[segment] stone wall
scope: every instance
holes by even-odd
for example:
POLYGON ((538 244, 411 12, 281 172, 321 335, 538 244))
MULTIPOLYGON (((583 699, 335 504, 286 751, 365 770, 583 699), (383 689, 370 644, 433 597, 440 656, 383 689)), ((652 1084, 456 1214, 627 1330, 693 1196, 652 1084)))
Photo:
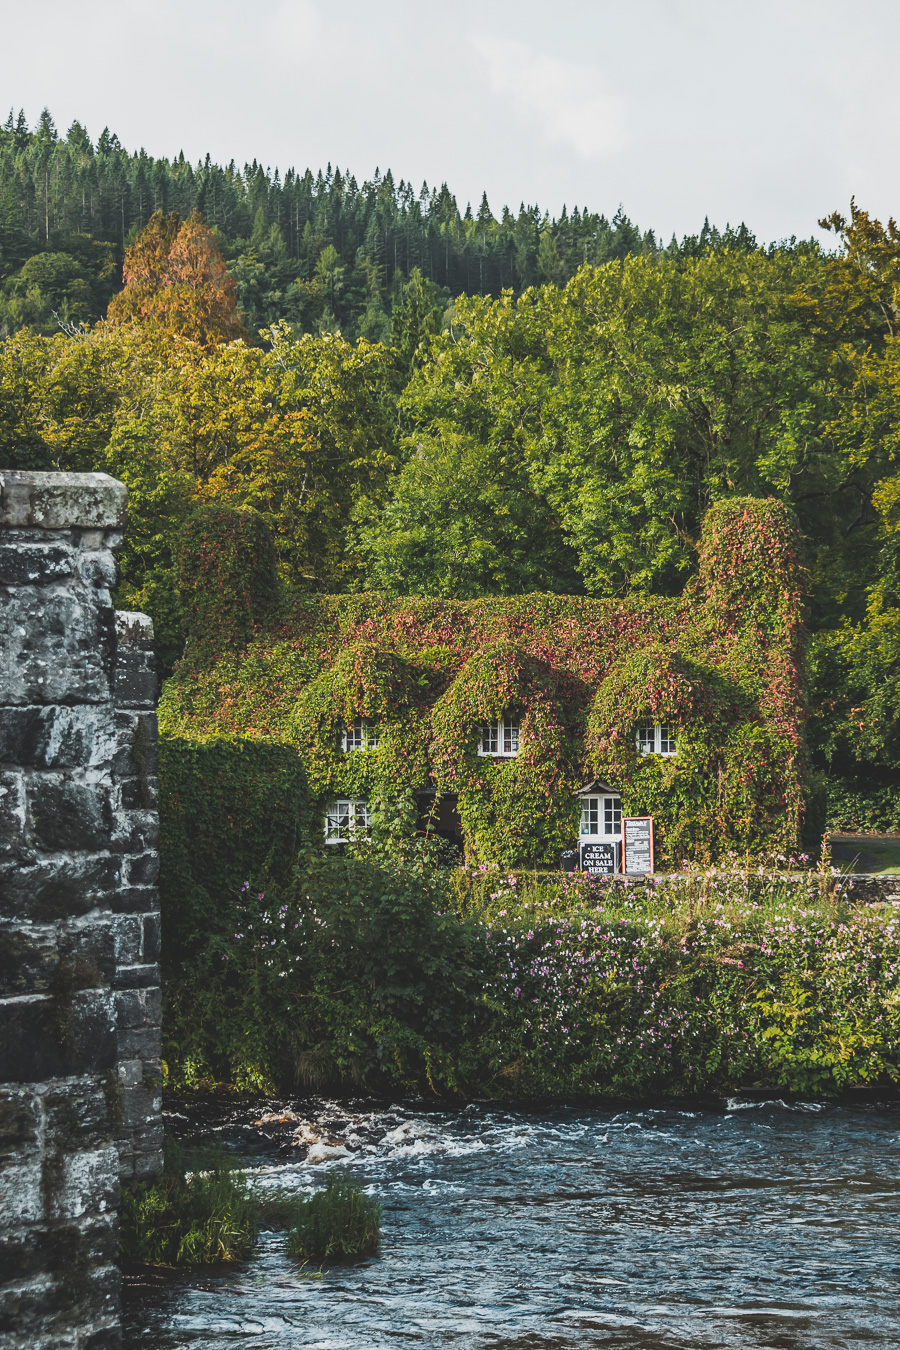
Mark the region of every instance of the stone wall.
POLYGON ((126 488, 106 475, 35 474, 0 472, 0 1350, 109 1350, 120 1345, 116 1218, 120 1178, 150 1177, 160 1164, 159 1021, 155 688, 150 623, 143 615, 115 615, 110 595, 126 511, 126 488))

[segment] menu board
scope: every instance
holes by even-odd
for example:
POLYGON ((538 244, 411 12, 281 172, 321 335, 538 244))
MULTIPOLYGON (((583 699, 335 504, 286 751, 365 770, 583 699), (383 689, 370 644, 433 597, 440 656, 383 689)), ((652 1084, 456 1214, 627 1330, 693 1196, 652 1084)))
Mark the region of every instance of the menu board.
POLYGON ((581 847, 581 866, 583 871, 596 875, 615 874, 619 869, 619 845, 615 842, 584 843, 581 847))
POLYGON ((623 817, 622 822, 623 833, 624 873, 634 875, 651 874, 654 870, 653 817, 627 818, 623 817))

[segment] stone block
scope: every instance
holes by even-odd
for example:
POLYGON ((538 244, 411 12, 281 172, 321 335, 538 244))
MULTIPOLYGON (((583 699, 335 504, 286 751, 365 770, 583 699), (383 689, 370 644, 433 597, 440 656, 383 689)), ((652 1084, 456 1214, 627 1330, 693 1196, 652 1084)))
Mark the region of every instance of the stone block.
POLYGON ((152 965, 138 965, 121 967, 117 970, 114 983, 116 990, 147 988, 159 985, 159 968, 157 964, 152 965))
POLYGON ((136 856, 126 855, 123 860, 123 871, 126 884, 131 885, 156 885, 159 877, 159 853, 153 850, 136 856))
POLYGON ((0 1282, 14 1279, 31 1280, 52 1274, 55 1269, 78 1268, 89 1262, 107 1266, 116 1256, 116 1234, 111 1215, 107 1213, 76 1224, 55 1224, 49 1229, 6 1231, 0 1237, 0 1282))
MULTIPOLYGON (((42 1123, 42 1111, 41 1102, 34 1091, 16 1085, 0 1088, 0 1165, 5 1165, 12 1161, 23 1161, 37 1150, 39 1143, 39 1133, 42 1123)), ((0 1195, 3 1188, 2 1173, 0 1173, 0 1195)))
POLYGON ((87 913, 96 908, 109 908, 120 886, 121 860, 117 855, 99 854, 61 854, 52 858, 40 859, 32 865, 22 866, 13 862, 0 862, 0 893, 5 913, 12 917, 22 917, 38 922, 51 922, 58 919, 87 913))
POLYGON ((42 1218, 44 1208, 43 1169, 41 1156, 34 1156, 17 1165, 7 1165, 0 1172, 0 1230, 37 1222, 42 1218))
POLYGON ((0 544, 0 585, 15 587, 47 584, 73 575, 76 565, 76 555, 71 547, 63 543, 41 544, 19 542, 0 544))
POLYGON ((0 723, 0 762, 8 761, 15 765, 43 769, 56 769, 89 767, 112 761, 116 753, 116 728, 112 707, 108 704, 81 706, 57 705, 4 708, 0 723))
POLYGON ((69 1007, 62 1007, 62 1019, 70 1074, 101 1073, 114 1067, 117 1053, 114 994, 107 988, 78 990, 74 993, 69 1007))
POLYGON ((159 825, 158 816, 155 811, 142 810, 138 811, 123 811, 116 814, 110 847, 121 853, 139 853, 159 847, 159 825))
POLYGON ((116 1209, 119 1197, 118 1178, 118 1155, 114 1146, 109 1144, 105 1147, 89 1151, 69 1152, 63 1155, 60 1173, 54 1185, 45 1187, 48 1215, 53 1221, 77 1220, 89 1214, 102 1214, 116 1209))
POLYGON ((161 948, 161 917, 158 912, 147 915, 143 918, 143 959, 147 962, 156 963, 160 960, 161 948))
POLYGON ((47 1087, 39 1086, 44 1110, 44 1140, 46 1148, 54 1152, 80 1151, 108 1143, 111 1126, 111 1114, 108 1094, 114 1087, 114 1077, 108 1074, 101 1077, 87 1076, 54 1083, 47 1087))
POLYGON ((158 1108, 156 1096, 151 1087, 144 1083, 124 1087, 121 1096, 123 1119, 123 1123, 126 1127, 137 1128, 145 1127, 148 1120, 158 1108))
POLYGON ((28 994, 45 993, 49 988, 59 961, 58 932, 55 926, 51 927, 3 922, 0 926, 0 998, 28 994))
POLYGON ((61 1044, 56 1011, 50 996, 29 995, 0 1000, 0 1083, 35 1083, 47 1078, 64 1075, 67 1067, 61 1044))
POLYGON ((115 648, 114 611, 110 605, 99 603, 99 592, 33 588, 29 590, 0 590, 0 705, 101 703, 110 698, 113 660, 115 648))
POLYGON ((117 1075, 120 1086, 123 1091, 129 1091, 142 1085, 144 1081, 143 1059, 136 1057, 130 1058, 120 1054, 117 1066, 117 1075))
MULTIPOLYGON (((0 772, 0 857, 15 857, 20 859, 29 852, 26 830, 27 817, 25 780, 23 774, 14 772, 0 772)), ((0 726, 5 718, 0 713, 0 726)))
POLYGON ((115 925, 117 921, 112 915, 92 916, 62 930, 59 935, 58 946, 60 958, 66 962, 80 984, 85 987, 88 983, 109 985, 113 979, 117 962, 115 925))
POLYGON ((79 782, 69 777, 48 777, 35 778, 29 785, 29 809, 34 841, 44 852, 100 850, 108 845, 112 824, 112 813, 109 784, 102 782, 79 782))
POLYGON ((114 1066, 117 1046, 112 996, 107 990, 77 990, 63 999, 34 995, 0 1000, 0 1083, 37 1083, 49 1079, 81 1074, 102 1073, 114 1066))
POLYGON ((79 578, 85 586, 108 591, 115 588, 118 578, 118 568, 112 552, 106 548, 96 548, 88 550, 82 550, 78 556, 77 569, 79 578))
POLYGON ((157 777, 148 777, 125 778, 121 782, 121 807, 124 811, 145 810, 154 810, 157 805, 159 785, 157 777))
POLYGON ((116 709, 115 720, 118 746, 114 762, 115 772, 122 778, 137 777, 143 775, 154 777, 158 774, 158 729, 157 718, 154 712, 126 709, 116 709))
POLYGON ((159 905, 159 899, 158 890, 154 887, 123 887, 113 896, 112 906, 115 913, 138 913, 155 911, 159 905))
POLYGON ((137 660, 130 654, 119 655, 116 663, 115 686, 115 698, 118 706, 128 708, 141 708, 152 709, 156 705, 158 690, 156 672, 149 666, 142 654, 137 660))
POLYGON ((75 1350, 83 1344, 79 1331, 109 1326, 118 1316, 121 1284, 120 1274, 109 1257, 101 1263, 77 1226, 51 1230, 52 1237, 60 1236, 60 1241, 52 1243, 48 1272, 31 1280, 11 1282, 0 1290, 0 1332, 20 1333, 27 1327, 29 1339, 12 1341, 17 1350, 75 1350))
POLYGON ((117 1022, 120 1032, 124 1029, 139 1029, 147 1027, 159 1028, 161 1020, 161 989, 151 988, 129 989, 117 991, 115 997, 117 1022))
POLYGON ((123 484, 103 473, 30 472, 3 470, 0 474, 0 527, 52 530, 63 530, 74 528, 118 531, 125 527, 127 516, 127 490, 123 484))
POLYGON ((143 937, 144 929, 143 916, 130 914, 116 916, 113 928, 115 959, 117 965, 132 965, 144 962, 143 951, 143 937))
POLYGON ((159 1026, 149 1026, 140 1028, 126 1029, 120 1029, 118 1037, 118 1052, 121 1057, 129 1058, 133 1057, 141 1061, 152 1060, 159 1057, 161 1046, 161 1038, 159 1026))

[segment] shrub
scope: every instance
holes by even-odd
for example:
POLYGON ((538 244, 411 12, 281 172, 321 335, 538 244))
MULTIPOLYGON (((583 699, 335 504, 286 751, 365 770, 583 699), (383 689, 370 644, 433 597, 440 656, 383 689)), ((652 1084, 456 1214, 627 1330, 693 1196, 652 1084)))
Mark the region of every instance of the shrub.
POLYGON ((290 1255, 316 1261, 348 1259, 374 1253, 379 1247, 381 1206, 375 1199, 367 1195, 351 1180, 331 1174, 325 1188, 308 1199, 303 1205, 294 1227, 289 1231, 288 1248, 290 1255))
POLYGON ((249 1256, 257 1235, 259 1210, 233 1160, 223 1149, 213 1148, 186 1150, 167 1138, 163 1172, 149 1188, 134 1186, 123 1188, 120 1211, 120 1244, 123 1255, 130 1260, 156 1265, 196 1265, 238 1261, 249 1256))

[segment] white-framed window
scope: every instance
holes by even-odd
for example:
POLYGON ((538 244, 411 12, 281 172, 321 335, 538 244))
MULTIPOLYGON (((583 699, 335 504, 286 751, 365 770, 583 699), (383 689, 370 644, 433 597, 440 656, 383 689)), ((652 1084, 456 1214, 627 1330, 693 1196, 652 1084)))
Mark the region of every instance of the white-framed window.
POLYGON ((670 757, 676 755, 676 744, 674 728, 667 724, 657 724, 643 723, 638 725, 636 736, 638 751, 644 755, 656 754, 670 757))
POLYGON ((479 756, 502 757, 517 757, 519 749, 519 727, 517 718, 506 714, 495 722, 482 724, 478 752, 479 756))
POLYGON ((342 749, 344 753, 367 750, 377 748, 379 741, 379 730, 377 726, 364 718, 357 718, 346 727, 342 734, 342 749))
POLYGON ((581 799, 582 806, 580 828, 581 842, 602 839, 616 839, 621 837, 621 798, 617 795, 591 795, 581 799))
POLYGON ((348 799, 338 799, 327 805, 325 820, 325 844, 337 844, 346 842, 355 836, 366 833, 371 825, 371 815, 368 802, 348 799))

